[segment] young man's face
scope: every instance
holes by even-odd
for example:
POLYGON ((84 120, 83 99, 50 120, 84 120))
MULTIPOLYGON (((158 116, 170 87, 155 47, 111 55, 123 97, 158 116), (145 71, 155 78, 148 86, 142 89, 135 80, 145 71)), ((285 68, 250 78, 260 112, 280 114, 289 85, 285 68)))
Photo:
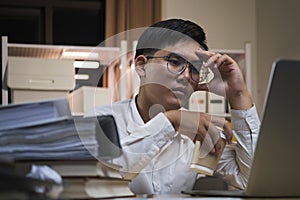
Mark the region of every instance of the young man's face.
POLYGON ((157 51, 152 58, 147 59, 147 61, 144 67, 145 71, 145 76, 141 78, 141 83, 145 90, 146 99, 151 105, 158 104, 163 106, 165 110, 177 109, 183 106, 188 100, 190 96, 194 91, 196 86, 198 83, 192 80, 189 72, 189 68, 187 68, 180 74, 174 73, 172 64, 176 64, 178 62, 186 63, 183 61, 195 61, 199 60, 199 59, 195 52, 200 46, 197 42, 193 41, 186 41, 184 42, 180 42, 173 46, 166 47, 165 49, 157 51))

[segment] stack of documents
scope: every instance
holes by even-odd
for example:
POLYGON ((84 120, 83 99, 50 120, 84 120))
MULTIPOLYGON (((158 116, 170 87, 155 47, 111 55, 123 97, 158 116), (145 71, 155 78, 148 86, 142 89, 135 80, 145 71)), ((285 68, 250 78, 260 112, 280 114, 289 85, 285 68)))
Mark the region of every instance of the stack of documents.
POLYGON ((63 199, 105 198, 134 196, 128 185, 130 181, 123 179, 120 173, 121 166, 102 161, 103 160, 110 160, 122 154, 117 128, 114 119, 111 115, 90 117, 72 116, 69 107, 67 99, 59 99, 49 101, 14 104, 0 107, 0 158, 6 157, 15 161, 16 166, 21 169, 26 169, 33 165, 47 165, 53 169, 62 177, 64 189, 59 197, 63 199))
POLYGON ((70 118, 71 116, 68 106, 68 102, 64 99, 59 99, 57 100, 40 102, 36 102, 20 104, 12 104, 0 107, 0 131, 6 130, 10 130, 18 128, 29 127, 31 126, 44 124, 66 118, 70 118))
POLYGON ((11 199, 9 200, 16 199, 27 199, 38 200, 57 199, 60 189, 61 191, 61 186, 50 179, 46 180, 37 179, 32 177, 27 177, 28 168, 23 168, 17 167, 12 161, 2 160, 0 157, 0 199, 11 199))
MULTIPOLYGON (((66 160, 44 161, 35 161, 34 164, 39 165, 47 165, 53 169, 62 177, 63 183, 63 190, 59 197, 61 199, 81 199, 106 198, 125 197, 134 196, 134 193, 130 190, 129 186, 130 180, 122 178, 121 174, 121 170, 122 166, 118 165, 105 161, 98 160, 94 159, 95 160, 89 159, 91 160, 66 160)), ((17 163, 18 167, 22 168, 26 168, 28 164, 32 164, 32 162, 25 161, 21 161, 17 163)))
MULTIPOLYGON (((0 107, 0 157, 6 156, 15 160, 56 160, 79 159, 85 159, 99 156, 99 150, 106 151, 105 155, 109 154, 109 149, 103 149, 99 145, 106 137, 99 138, 99 130, 103 132, 99 125, 97 117, 90 118, 76 117, 72 117, 67 99, 57 99, 57 100, 8 105, 0 107)), ((113 152, 115 156, 121 152, 113 152)))

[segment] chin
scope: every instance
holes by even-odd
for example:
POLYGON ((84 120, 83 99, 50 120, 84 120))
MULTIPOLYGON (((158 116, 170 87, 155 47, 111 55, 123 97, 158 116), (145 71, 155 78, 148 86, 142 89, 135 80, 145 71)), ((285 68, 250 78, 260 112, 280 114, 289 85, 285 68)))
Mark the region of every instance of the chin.
POLYGON ((187 101, 183 101, 177 98, 173 98, 175 97, 168 99, 167 103, 166 110, 173 110, 180 109, 184 104, 185 106, 185 102, 187 101))

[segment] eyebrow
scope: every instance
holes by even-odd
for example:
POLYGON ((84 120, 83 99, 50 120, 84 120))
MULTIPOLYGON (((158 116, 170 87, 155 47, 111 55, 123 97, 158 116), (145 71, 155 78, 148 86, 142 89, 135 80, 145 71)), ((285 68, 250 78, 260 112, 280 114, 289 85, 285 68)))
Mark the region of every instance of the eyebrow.
POLYGON ((171 57, 176 57, 181 58, 185 60, 187 60, 185 57, 179 54, 175 53, 170 53, 166 56, 171 57))
POLYGON ((188 59, 183 55, 178 53, 173 53, 173 52, 169 54, 168 53, 168 57, 173 57, 171 56, 175 57, 179 57, 183 59, 192 64, 198 64, 204 61, 200 60, 202 59, 195 60, 191 60, 191 61, 188 59))

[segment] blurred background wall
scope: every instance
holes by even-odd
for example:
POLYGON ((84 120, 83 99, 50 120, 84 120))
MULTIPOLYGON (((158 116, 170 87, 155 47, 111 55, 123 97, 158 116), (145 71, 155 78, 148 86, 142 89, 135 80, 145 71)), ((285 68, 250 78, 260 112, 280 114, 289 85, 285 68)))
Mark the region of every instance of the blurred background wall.
MULTIPOLYGON (((300 59, 300 1, 296 0, 228 0, 224 1, 218 0, 162 0, 162 19, 175 17, 189 19, 194 21, 201 25, 206 31, 208 44, 211 49, 242 49, 245 42, 251 42, 252 46, 252 93, 259 112, 261 112, 265 96, 269 75, 273 61, 280 58, 300 59)), ((293 92, 292 89, 287 89, 287 91, 293 92)))

